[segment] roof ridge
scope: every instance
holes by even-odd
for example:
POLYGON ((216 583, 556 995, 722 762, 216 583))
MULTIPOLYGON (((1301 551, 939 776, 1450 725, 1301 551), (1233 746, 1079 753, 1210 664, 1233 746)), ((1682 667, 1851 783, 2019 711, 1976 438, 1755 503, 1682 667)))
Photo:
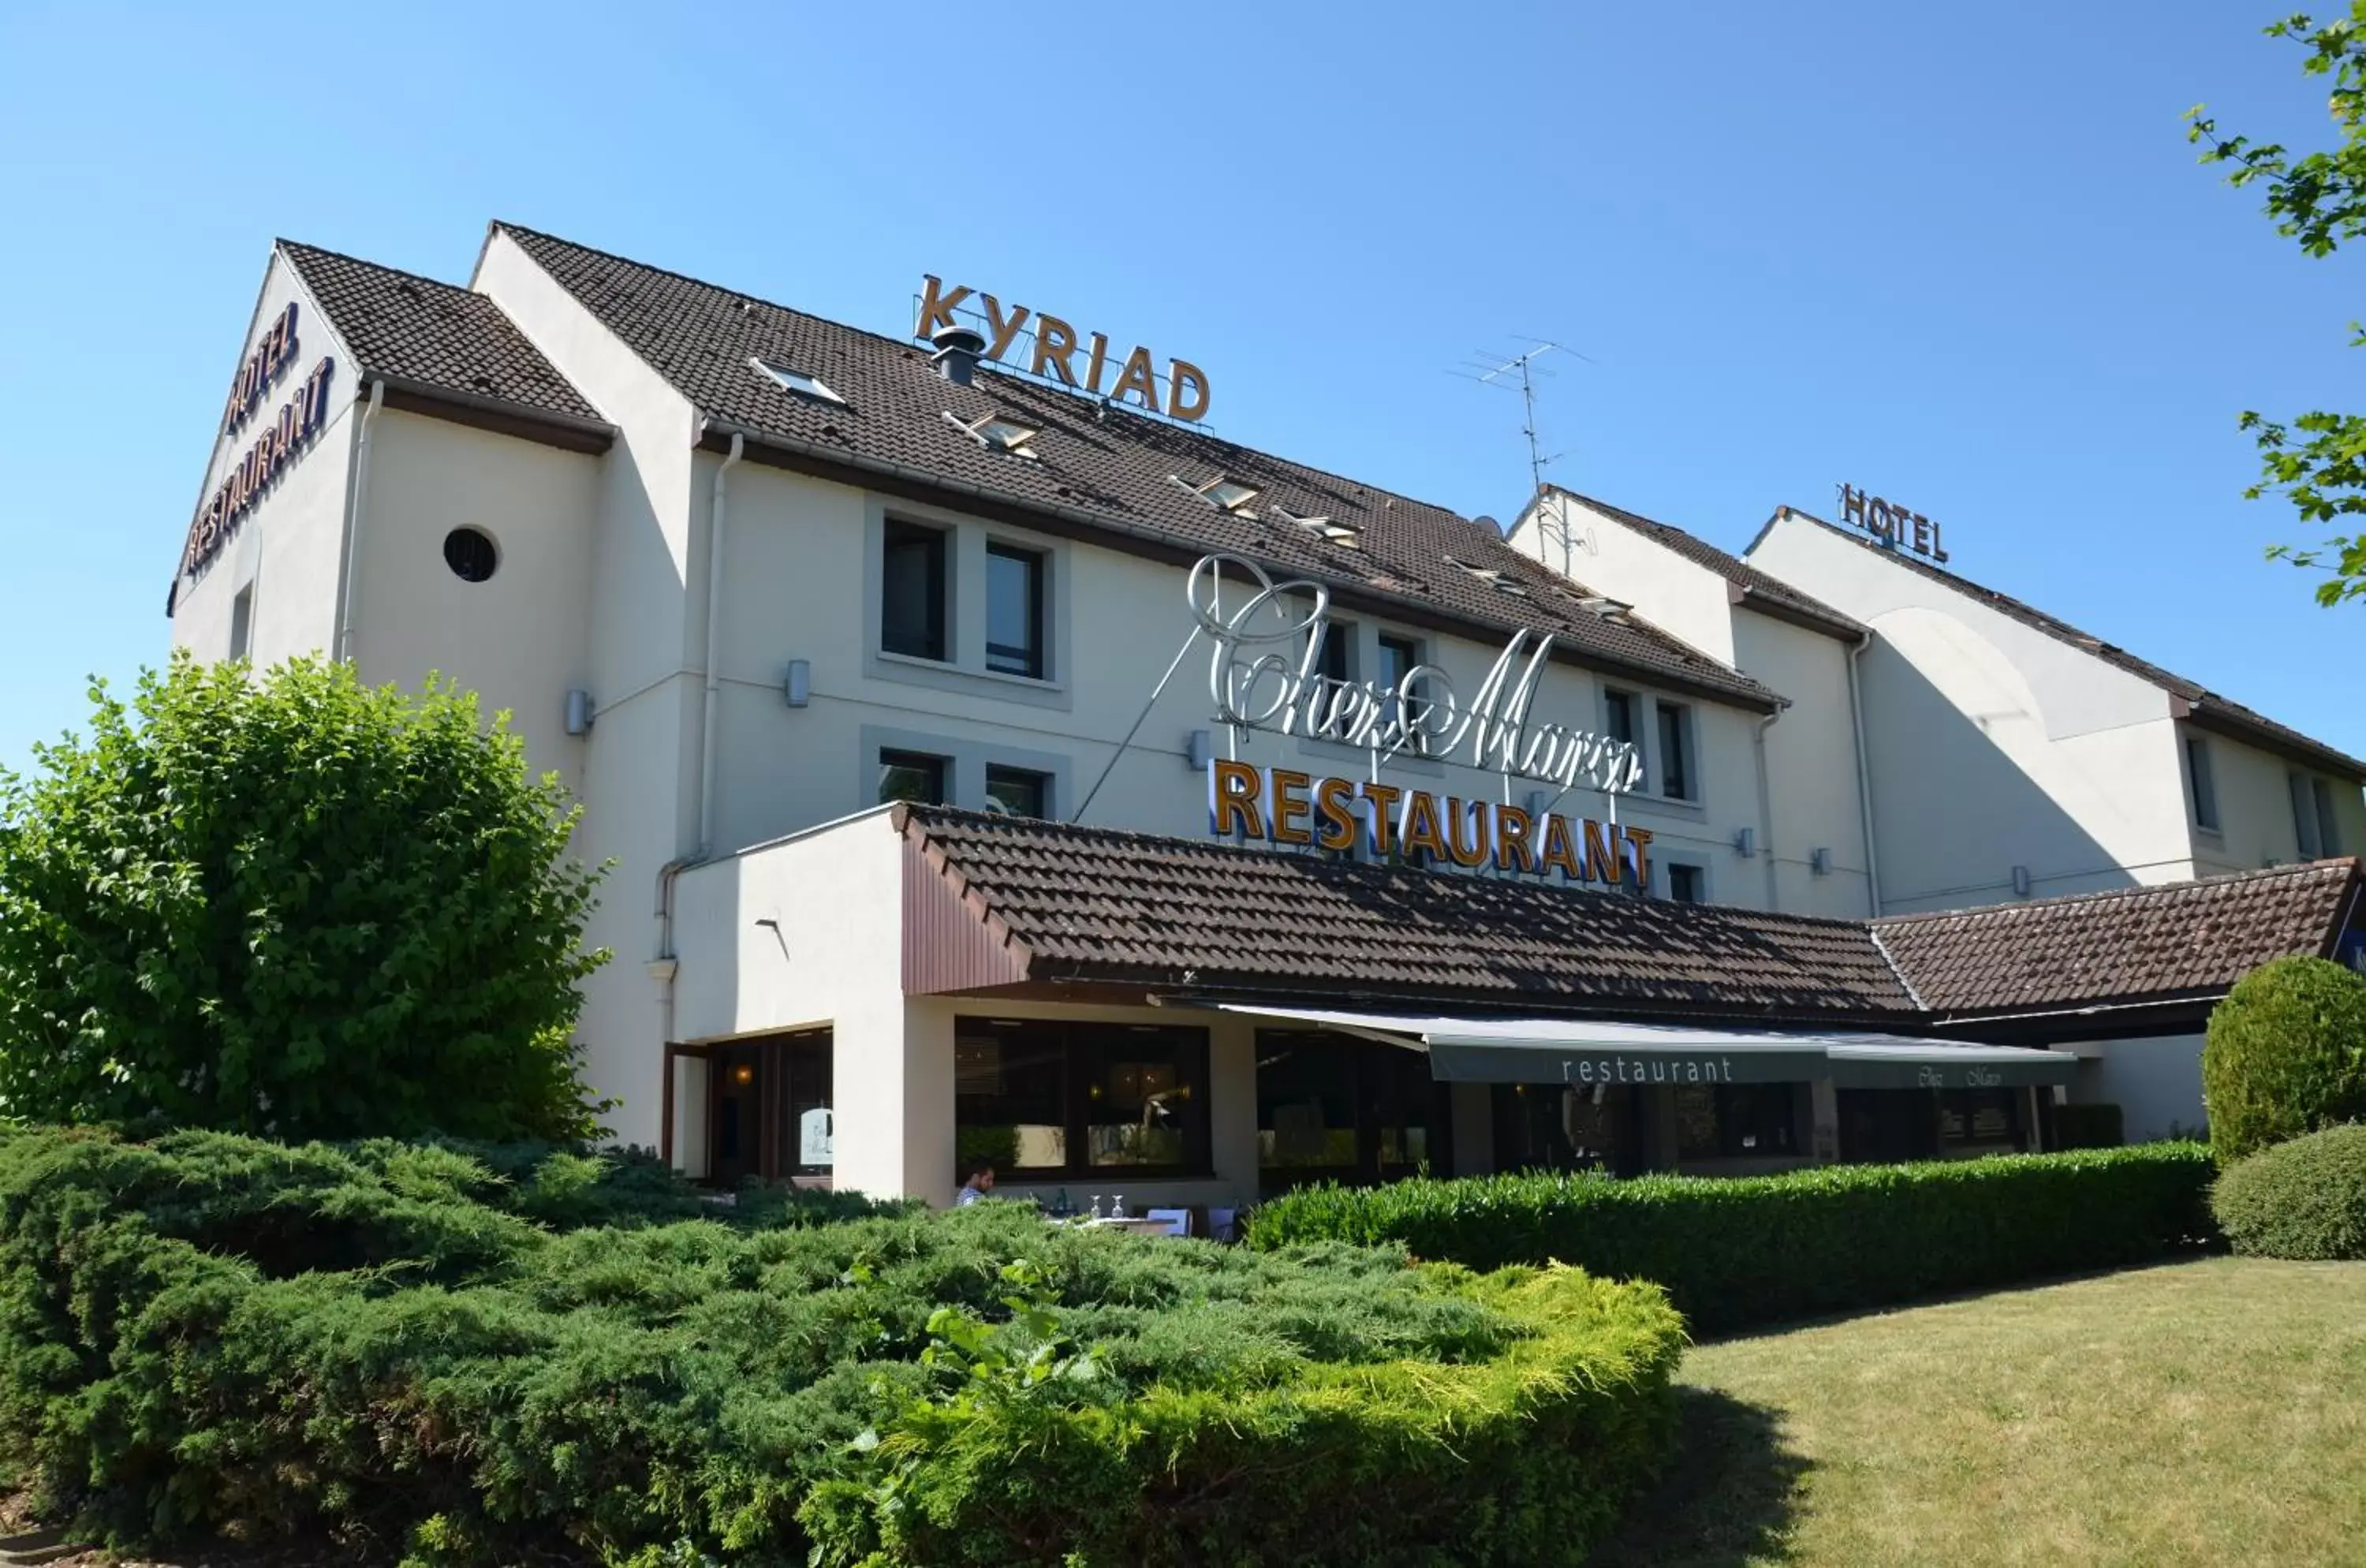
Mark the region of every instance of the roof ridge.
POLYGON ((2158 883, 2055 896, 2047 898, 1879 916, 1868 923, 1875 928, 1955 919, 1991 918, 2028 910, 2160 896, 2246 883, 2328 874, 2340 867, 2355 874, 2361 869, 2357 856, 2335 856, 2217 874, 2174 882, 2158 883))
MULTIPOLYGON (((1017 381, 1029 389, 1076 400, 1089 412, 1106 407, 1144 421, 1155 428, 1180 430, 1193 436, 1389 499, 1440 513, 1485 536, 1491 533, 1456 509, 1231 439, 1212 430, 1152 420, 1134 405, 1102 400, 1071 388, 1029 378, 982 359, 976 369, 1017 381)), ((896 349, 911 349, 918 339, 896 336, 787 305, 744 289, 524 225, 495 219, 494 229, 528 235, 704 288, 737 296, 786 313, 872 338, 896 349)), ((1501 534, 1492 536, 1500 545, 1501 534)))
MULTIPOLYGON (((480 299, 499 310, 499 303, 490 296, 462 285, 456 285, 420 273, 377 262, 344 252, 278 235, 274 242, 275 247, 305 252, 432 286, 445 291, 480 299)), ((501 311, 503 318, 508 320, 507 311, 501 311)))
POLYGON ((1878 920, 1865 921, 1865 928, 1873 946, 1919 1011, 1928 1013, 1932 1011, 1922 996, 1881 936, 1878 920))

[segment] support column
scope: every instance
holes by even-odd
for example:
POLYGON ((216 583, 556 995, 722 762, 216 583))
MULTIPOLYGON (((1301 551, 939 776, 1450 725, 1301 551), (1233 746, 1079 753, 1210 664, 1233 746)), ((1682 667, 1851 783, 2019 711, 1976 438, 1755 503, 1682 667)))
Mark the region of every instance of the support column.
POLYGON ((1811 1127, 1810 1148, 1817 1164, 1835 1164, 1841 1157, 1836 1081, 1825 1077, 1811 1081, 1811 1127))

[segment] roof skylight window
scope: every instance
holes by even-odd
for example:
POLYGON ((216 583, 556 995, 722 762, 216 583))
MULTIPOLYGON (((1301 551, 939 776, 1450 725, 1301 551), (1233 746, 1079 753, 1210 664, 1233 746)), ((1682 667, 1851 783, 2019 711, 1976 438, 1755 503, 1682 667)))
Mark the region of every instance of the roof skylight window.
POLYGON ((1443 558, 1448 564, 1458 567, 1498 592, 1511 596, 1528 597, 1529 592, 1526 584, 1499 569, 1480 567, 1448 555, 1443 558))
POLYGON ((1041 433, 1040 427, 1031 427, 991 412, 973 422, 963 421, 949 410, 942 414, 945 421, 973 438, 988 450, 1003 452, 1031 460, 1037 457, 1026 445, 1041 433))
POLYGON ((1325 515, 1299 516, 1276 502, 1270 509, 1276 516, 1314 536, 1345 547, 1357 547, 1360 531, 1354 526, 1336 523, 1325 515))
POLYGON ((751 356, 749 363, 758 372, 784 389, 801 395, 844 406, 845 400, 817 377, 758 356, 751 356))
POLYGON ((1248 504, 1261 493, 1261 488, 1219 474, 1201 484, 1195 485, 1176 475, 1169 476, 1171 481, 1199 497, 1216 509, 1245 514, 1248 504))

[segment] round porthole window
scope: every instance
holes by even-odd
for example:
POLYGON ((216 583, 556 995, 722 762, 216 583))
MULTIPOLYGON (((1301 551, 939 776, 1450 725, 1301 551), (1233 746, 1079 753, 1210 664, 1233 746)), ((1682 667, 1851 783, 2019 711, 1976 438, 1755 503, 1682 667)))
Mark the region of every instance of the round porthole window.
POLYGON ((443 544, 444 558, 453 572, 464 581, 473 583, 487 581, 494 573, 498 563, 498 552, 493 540, 484 532, 474 527, 463 526, 448 533, 443 544))

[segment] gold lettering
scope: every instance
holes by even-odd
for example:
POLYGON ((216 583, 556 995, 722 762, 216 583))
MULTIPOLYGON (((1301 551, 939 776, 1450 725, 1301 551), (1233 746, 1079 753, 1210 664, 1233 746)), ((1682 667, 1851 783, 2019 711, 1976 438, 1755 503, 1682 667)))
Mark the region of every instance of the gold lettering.
POLYGON ((1209 387, 1204 370, 1189 363, 1177 359, 1171 362, 1167 412, 1173 418, 1196 422, 1203 417, 1209 406, 1209 387), (1187 410, 1185 392, 1187 384, 1194 393, 1187 410))
POLYGON ((1367 782, 1359 784, 1358 793, 1368 804, 1371 823, 1371 849, 1376 855, 1385 856, 1392 852, 1395 805, 1403 792, 1400 787, 1375 782, 1367 782))
POLYGON ((1940 563, 1945 563, 1949 558, 1948 553, 1944 551, 1940 525, 1933 523, 1932 526, 1932 558, 1940 563))
POLYGON ((1101 389, 1101 379, 1107 362, 1108 339, 1105 333, 1095 332, 1092 336, 1087 388, 1091 394, 1098 395, 1101 389))
POLYGON ((1634 852, 1634 865, 1637 886, 1640 890, 1648 891, 1651 886, 1649 846, 1654 836, 1652 830, 1629 826, 1625 830, 1625 836, 1634 852))
POLYGON ((1426 851, 1441 860, 1448 858, 1448 849, 1441 829, 1437 798, 1427 790, 1408 791, 1400 835, 1403 847, 1408 853, 1417 850, 1426 851))
POLYGON ((1227 760, 1215 760, 1211 766, 1211 832, 1217 837, 1230 837, 1237 829, 1252 840, 1266 837, 1266 827, 1258 804, 1263 784, 1259 771, 1251 764, 1227 760))
POLYGON ((1499 869, 1512 869, 1515 858, 1522 873, 1533 874, 1537 869, 1535 854, 1530 840, 1534 823, 1529 812, 1523 807, 1505 806, 1497 808, 1495 860, 1499 869))
POLYGON ((940 279, 933 276, 925 276, 923 295, 913 337, 930 339, 937 331, 957 325, 953 310, 974 291, 964 285, 946 294, 940 279))
POLYGON ((1473 868, 1485 864, 1489 857, 1488 803, 1482 800, 1466 801, 1450 796, 1447 803, 1447 847, 1451 859, 1459 866, 1473 868), (1464 829, 1468 823, 1470 842, 1464 843, 1464 829))
POLYGON ((1130 393, 1135 394, 1141 406, 1153 412, 1161 412, 1156 382, 1149 351, 1138 345, 1131 353, 1111 395, 1117 400, 1124 400, 1130 393))
POLYGON ((1917 513, 1912 515, 1912 548, 1918 553, 1929 556, 1931 548, 1931 524, 1926 516, 1917 513))
POLYGON ((1541 869, 1548 871, 1559 869, 1565 879, 1573 882, 1582 881, 1585 874, 1577 858, 1576 844, 1569 826, 1569 818, 1554 812, 1546 818, 1543 851, 1540 857, 1541 869))
POLYGON ((982 296, 989 326, 989 342, 984 356, 990 360, 998 360, 1020 331, 1030 314, 1030 308, 1017 305, 1006 320, 998 300, 991 294, 982 296))
POLYGON ((1342 851, 1351 848, 1356 837, 1356 825, 1354 818, 1354 786, 1348 780, 1327 776, 1315 786, 1314 804, 1320 821, 1316 831, 1316 843, 1324 850, 1342 851))
POLYGON ((1044 375, 1046 364, 1056 365, 1058 377, 1065 384, 1072 387, 1077 384, 1069 362, 1078 348, 1073 327, 1061 319, 1048 314, 1038 313, 1031 370, 1034 374, 1044 375))
POLYGON ((1276 769, 1271 773, 1271 836, 1275 842, 1300 845, 1312 844, 1313 836, 1303 821, 1310 809, 1305 793, 1312 782, 1310 775, 1301 772, 1276 769))
POLYGON ((1844 484, 1842 488, 1842 522, 1853 523, 1861 527, 1867 527, 1865 492, 1844 484))
POLYGON ((1602 823, 1590 818, 1583 822, 1585 852, 1585 875, 1616 886, 1622 879, 1622 860, 1614 851, 1614 838, 1602 823))

